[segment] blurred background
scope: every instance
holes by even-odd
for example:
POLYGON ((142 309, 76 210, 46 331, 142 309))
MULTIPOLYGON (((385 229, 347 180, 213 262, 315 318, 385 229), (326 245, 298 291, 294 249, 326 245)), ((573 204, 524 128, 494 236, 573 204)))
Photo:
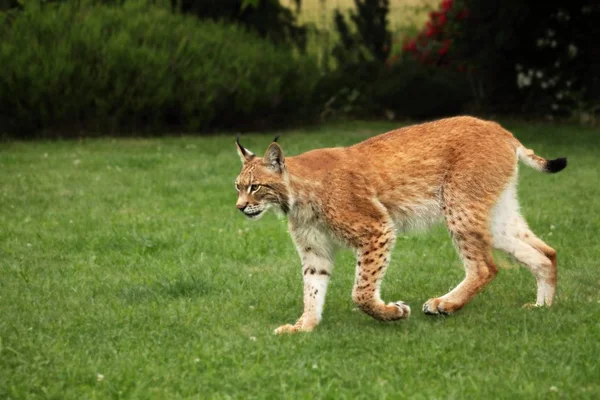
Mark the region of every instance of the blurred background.
POLYGON ((494 118, 571 119, 583 124, 596 124, 600 111, 600 4, 595 0, 261 0, 134 0, 112 1, 68 0, 58 1, 0 0, 0 134, 21 138, 111 134, 118 135, 175 132, 206 133, 228 131, 269 130, 336 119, 424 120, 464 113, 494 118))

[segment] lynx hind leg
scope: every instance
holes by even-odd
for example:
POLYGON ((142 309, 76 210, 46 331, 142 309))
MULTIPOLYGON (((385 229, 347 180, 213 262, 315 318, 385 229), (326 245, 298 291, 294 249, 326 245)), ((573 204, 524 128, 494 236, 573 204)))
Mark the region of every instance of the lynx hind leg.
POLYGON ((450 314, 457 311, 463 307, 492 280, 497 273, 497 269, 493 260, 491 250, 491 238, 488 231, 486 214, 485 209, 475 204, 471 205, 463 203, 462 207, 453 207, 451 202, 444 207, 446 222, 456 248, 463 261, 466 273, 464 280, 455 288, 448 293, 438 298, 432 298, 423 305, 424 314, 450 314))
POLYGON ((367 314, 376 319, 384 321, 389 321, 407 318, 410 316, 411 311, 409 306, 400 301, 393 303, 386 303, 382 301, 380 294, 380 286, 390 261, 391 254, 395 240, 395 233, 393 228, 384 228, 369 236, 367 240, 363 242, 357 252, 356 277, 352 295, 353 300, 357 307, 367 314))
POLYGON ((537 291, 536 306, 551 305, 556 291, 557 270, 556 251, 541 240, 530 230, 526 222, 520 213, 516 195, 515 181, 510 183, 509 187, 502 194, 493 212, 492 229, 494 247, 505 252, 527 267, 532 273, 536 279, 537 285, 537 291))
POLYGON ((463 307, 495 277, 497 269, 492 256, 492 238, 489 227, 492 211, 500 196, 515 174, 516 156, 510 142, 503 141, 495 143, 491 159, 487 154, 472 154, 468 157, 456 159, 452 170, 447 173, 442 190, 442 201, 445 220, 455 246, 463 261, 466 272, 464 280, 453 290, 441 297, 431 299, 424 304, 423 311, 427 314, 453 313, 463 307))

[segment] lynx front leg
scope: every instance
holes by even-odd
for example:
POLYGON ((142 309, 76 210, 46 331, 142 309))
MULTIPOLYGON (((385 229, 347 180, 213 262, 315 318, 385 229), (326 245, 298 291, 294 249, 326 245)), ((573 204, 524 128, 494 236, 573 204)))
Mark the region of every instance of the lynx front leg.
POLYGON ((362 311, 376 319, 387 321, 409 318, 411 310, 409 306, 400 301, 393 303, 384 303, 380 296, 380 286, 389 263, 395 237, 394 232, 390 229, 377 235, 373 235, 357 253, 356 279, 353 291, 353 299, 355 303, 362 311))
POLYGON ((313 330, 317 326, 321 319, 327 289, 331 274, 333 264, 329 252, 325 251, 319 251, 310 246, 304 246, 298 248, 303 264, 302 269, 304 288, 303 293, 304 311, 302 315, 294 325, 289 324, 281 326, 275 330, 275 334, 292 333, 300 331, 308 332, 313 330))

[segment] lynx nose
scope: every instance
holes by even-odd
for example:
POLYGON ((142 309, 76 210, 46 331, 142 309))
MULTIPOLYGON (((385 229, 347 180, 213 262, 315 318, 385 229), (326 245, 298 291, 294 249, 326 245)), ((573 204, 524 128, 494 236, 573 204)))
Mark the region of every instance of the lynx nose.
POLYGON ((247 202, 243 202, 241 203, 240 202, 236 203, 236 205, 237 209, 243 212, 243 211, 246 207, 248 203, 247 202))

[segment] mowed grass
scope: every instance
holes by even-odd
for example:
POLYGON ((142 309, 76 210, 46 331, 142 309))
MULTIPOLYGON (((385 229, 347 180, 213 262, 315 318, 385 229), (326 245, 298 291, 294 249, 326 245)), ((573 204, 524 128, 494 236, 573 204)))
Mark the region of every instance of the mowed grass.
MULTIPOLYGON (((355 264, 349 251, 338 254, 322 323, 314 333, 275 337, 271 331, 281 324, 294 322, 302 310, 301 267, 284 221, 270 215, 257 222, 247 221, 235 208, 236 194, 233 183, 240 167, 231 136, 0 143, 0 399, 155 398, 345 398, 358 399, 409 398, 598 398, 600 394, 600 251, 598 246, 600 193, 598 158, 600 138, 596 129, 565 125, 506 123, 522 141, 545 157, 569 156, 569 167, 558 175, 546 175, 521 167, 520 195, 523 212, 535 232, 559 251, 559 295, 551 309, 523 309, 522 305, 535 300, 535 282, 530 273, 499 254, 496 261, 504 267, 493 282, 458 314, 448 317, 424 316, 419 310, 426 299, 443 294, 461 280, 464 272, 442 225, 427 233, 399 237, 382 290, 385 301, 405 300, 414 312, 408 321, 380 323, 355 310, 350 297, 355 264)), ((390 123, 346 123, 284 133, 280 141, 289 155, 320 147, 348 145, 395 127, 390 123)), ((261 155, 272 135, 244 135, 243 144, 261 155)))

